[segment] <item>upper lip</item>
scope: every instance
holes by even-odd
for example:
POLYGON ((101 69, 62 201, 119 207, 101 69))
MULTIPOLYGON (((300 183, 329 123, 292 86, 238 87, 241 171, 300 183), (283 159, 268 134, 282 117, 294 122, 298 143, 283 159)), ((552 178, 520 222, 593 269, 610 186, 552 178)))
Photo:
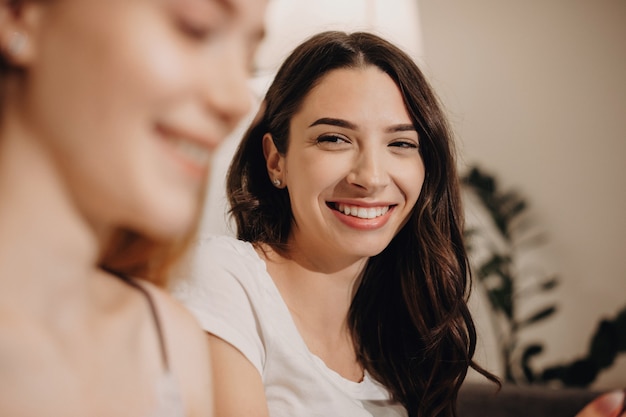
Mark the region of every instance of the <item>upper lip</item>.
POLYGON ((157 123, 156 127, 158 131, 165 135, 190 141, 211 149, 215 147, 219 144, 219 141, 210 136, 200 133, 196 130, 187 128, 183 128, 179 126, 174 126, 167 124, 157 123))

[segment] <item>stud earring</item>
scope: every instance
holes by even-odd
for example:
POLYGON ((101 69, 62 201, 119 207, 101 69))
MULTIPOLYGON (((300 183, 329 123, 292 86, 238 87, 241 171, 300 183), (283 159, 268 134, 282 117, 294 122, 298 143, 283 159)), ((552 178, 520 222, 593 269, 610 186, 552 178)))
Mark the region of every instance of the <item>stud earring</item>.
POLYGON ((281 180, 277 178, 272 181, 272 182, 275 187, 280 187, 281 183, 281 180))
POLYGON ((15 56, 20 54, 25 46, 27 42, 27 36, 20 32, 16 31, 12 33, 11 37, 7 46, 7 50, 10 55, 15 56))

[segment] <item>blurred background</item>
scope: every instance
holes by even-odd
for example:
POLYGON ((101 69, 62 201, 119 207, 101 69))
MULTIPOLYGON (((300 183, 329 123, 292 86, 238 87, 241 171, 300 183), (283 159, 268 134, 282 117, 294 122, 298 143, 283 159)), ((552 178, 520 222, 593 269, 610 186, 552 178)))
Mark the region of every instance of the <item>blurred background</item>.
MULTIPOLYGON (((518 384, 547 384, 555 386, 583 386, 598 390, 626 386, 626 172, 626 2, 622 0, 527 0, 523 1, 473 0, 271 0, 267 17, 268 35, 257 56, 257 74, 250 83, 259 100, 282 59, 307 36, 325 29, 366 30, 378 33, 402 47, 418 62, 439 95, 450 118, 457 139, 460 170, 464 178, 467 201, 469 251, 472 257, 476 282, 471 301, 480 337, 477 360, 504 378, 518 384)), ((227 221, 224 178, 227 166, 250 115, 219 151, 215 161, 201 233, 233 233, 227 221)))

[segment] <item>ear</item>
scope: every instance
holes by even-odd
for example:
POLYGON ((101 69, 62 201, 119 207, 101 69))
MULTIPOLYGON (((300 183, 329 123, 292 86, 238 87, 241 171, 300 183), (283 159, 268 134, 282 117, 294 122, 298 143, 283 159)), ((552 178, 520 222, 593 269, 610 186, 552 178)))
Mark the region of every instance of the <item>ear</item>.
POLYGON ((284 156, 280 154, 274 143, 271 133, 266 133, 263 137, 263 150, 266 161, 266 166, 271 183, 278 179, 281 183, 275 186, 282 188, 286 185, 285 170, 284 163, 285 165, 285 160, 284 156))
POLYGON ((9 64, 18 67, 25 67, 33 60, 36 52, 36 43, 38 39, 38 34, 42 19, 45 2, 26 0, 5 0, 0 2, 0 53, 9 64))

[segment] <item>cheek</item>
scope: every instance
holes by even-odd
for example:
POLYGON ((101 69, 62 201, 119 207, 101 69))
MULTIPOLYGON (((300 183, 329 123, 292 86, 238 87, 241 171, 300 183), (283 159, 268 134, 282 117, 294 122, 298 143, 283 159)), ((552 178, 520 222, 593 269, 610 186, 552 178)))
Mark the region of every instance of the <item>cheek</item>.
POLYGON ((189 92, 193 76, 192 69, 197 67, 197 62, 192 62, 190 48, 181 45, 181 41, 172 35, 165 27, 154 27, 152 31, 146 30, 129 35, 133 41, 126 41, 126 46, 113 51, 109 62, 119 62, 117 66, 110 68, 112 74, 117 74, 112 81, 120 83, 127 91, 136 93, 138 101, 153 101, 157 103, 161 100, 167 103, 189 92))
POLYGON ((91 22, 61 22, 55 27, 50 29, 49 38, 42 46, 40 59, 33 70, 34 78, 34 89, 38 95, 34 102, 47 106, 41 113, 50 115, 50 122, 67 120, 69 114, 75 126, 85 128, 100 128, 114 125, 116 121, 122 120, 158 105, 160 99, 171 96, 180 90, 186 78, 183 69, 186 64, 175 51, 172 41, 165 36, 163 28, 150 21, 141 28, 126 19, 108 27, 92 22, 93 26, 86 26, 91 22))
POLYGON ((324 196, 327 195, 341 177, 335 171, 340 164, 332 164, 329 158, 309 157, 301 155, 297 157, 292 156, 285 161, 286 177, 289 194, 292 208, 295 218, 309 219, 320 211, 320 204, 323 204, 324 196))
POLYGON ((401 179, 400 181, 402 190, 406 197, 408 206, 412 209, 420 196, 425 177, 425 170, 424 165, 420 158, 419 162, 404 166, 404 169, 400 170, 401 179))
POLYGON ((118 13, 118 21, 113 28, 104 27, 94 33, 91 46, 92 56, 85 60, 87 65, 92 64, 92 75, 98 77, 99 92, 105 97, 113 98, 117 107, 128 108, 138 104, 151 107, 161 99, 165 100, 182 92, 190 81, 190 68, 194 68, 188 57, 190 48, 185 48, 182 42, 166 19, 151 14, 151 10, 147 10, 137 7, 125 13, 118 13))
POLYGON ((159 152, 153 144, 153 124, 188 93, 189 55, 162 20, 152 18, 142 19, 131 13, 118 13, 113 16, 107 15, 100 20, 83 16, 67 17, 46 28, 36 61, 29 70, 29 82, 23 103, 25 123, 59 161, 66 176, 81 190, 94 190, 88 195, 101 191, 112 197, 110 190, 127 189, 138 184, 153 184, 155 168, 161 161, 159 152), (111 26, 104 27, 100 21, 108 21, 111 26))
POLYGON ((286 167, 294 167, 293 171, 287 171, 289 181, 301 189, 306 190, 311 194, 310 198, 316 198, 326 190, 331 189, 347 175, 346 168, 350 166, 348 161, 336 155, 306 155, 297 159, 292 159, 286 167))
POLYGON ((101 7, 107 15, 100 19, 76 18, 61 22, 49 30, 49 39, 43 45, 39 67, 34 68, 34 96, 31 101, 37 108, 36 114, 43 128, 43 136, 56 138, 70 148, 66 151, 88 152, 87 147, 95 149, 106 147, 115 142, 132 140, 150 133, 153 123, 188 93, 190 58, 167 22, 138 7, 123 8, 119 6, 101 7), (143 18, 137 15, 143 11, 143 18))
POLYGON ((99 73, 99 91, 104 113, 114 115, 120 120, 126 119, 130 116, 145 119, 137 122, 155 122, 147 119, 159 117, 176 103, 182 101, 183 97, 189 90, 188 85, 190 78, 189 69, 194 67, 183 56, 172 40, 165 38, 158 40, 158 32, 150 36, 149 31, 128 38, 123 47, 115 47, 101 65, 102 69, 99 73))

